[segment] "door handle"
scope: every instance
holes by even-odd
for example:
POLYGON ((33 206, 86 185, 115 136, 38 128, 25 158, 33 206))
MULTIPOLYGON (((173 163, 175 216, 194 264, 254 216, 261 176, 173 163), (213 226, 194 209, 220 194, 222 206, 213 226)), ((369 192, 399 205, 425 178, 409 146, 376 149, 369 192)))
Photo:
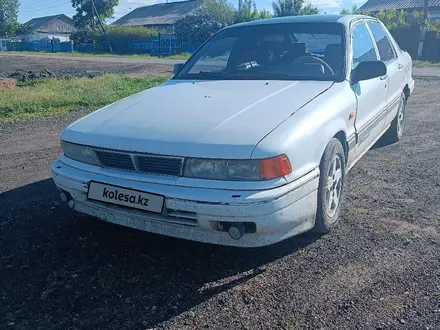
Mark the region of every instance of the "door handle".
POLYGON ((400 71, 403 67, 403 65, 402 64, 398 64, 398 68, 400 71))

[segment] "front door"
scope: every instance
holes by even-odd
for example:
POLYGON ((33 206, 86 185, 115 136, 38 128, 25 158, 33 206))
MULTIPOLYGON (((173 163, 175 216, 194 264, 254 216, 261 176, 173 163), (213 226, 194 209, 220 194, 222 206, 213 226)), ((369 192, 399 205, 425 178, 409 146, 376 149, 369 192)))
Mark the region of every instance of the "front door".
POLYGON ((404 83, 403 60, 399 59, 395 50, 386 32, 380 23, 376 21, 368 21, 368 25, 373 36, 381 60, 386 64, 387 68, 388 83, 387 102, 388 106, 386 124, 390 123, 396 115, 401 101, 401 94, 403 90, 404 83))
MULTIPOLYGON (((351 86, 357 98, 357 111, 355 119, 355 125, 358 138, 357 143, 356 154, 360 154, 370 148, 385 128, 385 119, 387 104, 388 74, 387 76, 365 80, 351 86)), ((373 41, 371 35, 364 22, 360 22, 353 27, 351 32, 352 54, 352 69, 356 68, 358 64, 364 61, 378 60, 378 55, 373 41)))

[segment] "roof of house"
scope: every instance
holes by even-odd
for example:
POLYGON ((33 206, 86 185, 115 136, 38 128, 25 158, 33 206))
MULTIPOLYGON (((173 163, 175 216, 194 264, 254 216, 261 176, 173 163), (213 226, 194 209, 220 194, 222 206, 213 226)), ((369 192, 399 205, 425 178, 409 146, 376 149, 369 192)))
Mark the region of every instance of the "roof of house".
POLYGON ((170 25, 175 23, 176 21, 192 12, 198 7, 199 1, 197 0, 192 0, 188 1, 184 1, 164 3, 156 4, 137 8, 110 25, 117 26, 135 26, 158 25, 170 25))
POLYGON ((75 32, 76 30, 74 26, 74 22, 73 19, 63 14, 60 14, 56 15, 42 17, 34 18, 24 24, 28 27, 28 32, 33 32, 35 31, 51 33, 49 32, 55 32, 50 30, 50 24, 53 20, 57 19, 61 19, 63 21, 67 24, 71 25, 72 27, 73 28, 68 31, 59 31, 57 30, 56 32, 75 32))
MULTIPOLYGON (((423 9, 424 5, 424 0, 368 0, 364 5, 360 7, 359 11, 376 11, 396 9, 398 10, 403 9, 423 9)), ((428 7, 440 7, 440 0, 428 0, 428 7)))

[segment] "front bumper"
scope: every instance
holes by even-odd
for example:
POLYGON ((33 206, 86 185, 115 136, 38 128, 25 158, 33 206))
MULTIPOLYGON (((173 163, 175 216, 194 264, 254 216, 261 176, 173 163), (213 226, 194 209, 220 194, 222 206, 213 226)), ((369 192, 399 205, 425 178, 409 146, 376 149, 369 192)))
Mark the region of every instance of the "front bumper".
POLYGON ((80 212, 88 214, 109 222, 154 233, 185 239, 222 245, 245 247, 255 247, 269 245, 309 230, 314 226, 317 200, 317 190, 320 170, 316 169, 296 181, 278 188, 258 191, 252 190, 243 191, 185 187, 135 181, 90 172, 70 166, 58 160, 51 167, 53 179, 58 188, 70 194, 72 198, 69 202, 69 206, 80 212), (91 180, 166 196, 163 214, 155 214, 89 200, 87 198, 88 185, 91 180), (247 233, 239 240, 232 239, 227 232, 218 230, 218 223, 255 223, 256 231, 252 233, 247 233))

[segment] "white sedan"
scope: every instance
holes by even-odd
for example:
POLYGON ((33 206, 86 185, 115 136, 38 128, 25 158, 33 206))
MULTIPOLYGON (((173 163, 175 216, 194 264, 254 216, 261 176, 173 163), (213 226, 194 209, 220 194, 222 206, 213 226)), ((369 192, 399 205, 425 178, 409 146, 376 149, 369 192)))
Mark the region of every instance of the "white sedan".
POLYGON ((335 226, 340 217, 346 173, 381 137, 389 144, 398 141, 402 136, 406 105, 415 85, 411 75, 412 61, 409 55, 401 49, 381 22, 368 16, 338 16, 316 15, 263 20, 231 26, 220 31, 202 45, 186 63, 175 67, 175 76, 164 84, 129 97, 90 114, 67 127, 61 134, 62 155, 52 166, 53 179, 61 193, 61 198, 76 210, 117 224, 159 234, 210 243, 246 247, 265 246, 310 230, 327 233, 335 226))

